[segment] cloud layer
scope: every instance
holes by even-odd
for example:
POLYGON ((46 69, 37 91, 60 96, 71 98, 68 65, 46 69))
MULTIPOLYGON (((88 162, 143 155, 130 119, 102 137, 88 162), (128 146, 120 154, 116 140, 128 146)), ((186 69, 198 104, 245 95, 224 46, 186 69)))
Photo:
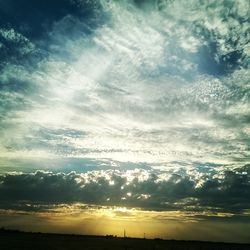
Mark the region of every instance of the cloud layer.
POLYGON ((239 169, 220 171, 211 170, 207 172, 201 173, 194 168, 185 169, 185 168, 172 171, 143 170, 139 169, 124 171, 113 170, 99 171, 91 171, 83 174, 79 174, 72 172, 67 174, 38 171, 34 173, 18 173, 2 174, 0 177, 0 194, 2 206, 17 209, 16 204, 47 204, 52 207, 55 204, 66 203, 70 204, 80 202, 84 204, 88 204, 106 206, 125 206, 145 210, 195 212, 202 213, 206 211, 208 215, 224 213, 235 214, 243 216, 249 214, 250 170, 249 166, 245 166, 239 169))

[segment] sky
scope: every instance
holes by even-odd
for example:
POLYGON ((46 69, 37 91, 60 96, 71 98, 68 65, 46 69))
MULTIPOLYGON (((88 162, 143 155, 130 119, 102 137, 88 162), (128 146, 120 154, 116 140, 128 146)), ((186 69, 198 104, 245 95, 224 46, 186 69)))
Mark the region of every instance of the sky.
POLYGON ((250 43, 250 2, 246 0, 92 0, 35 0, 0 0, 0 226, 31 231, 105 235, 110 234, 122 236, 125 228, 127 236, 153 238, 203 240, 235 242, 250 242, 250 110, 250 43))

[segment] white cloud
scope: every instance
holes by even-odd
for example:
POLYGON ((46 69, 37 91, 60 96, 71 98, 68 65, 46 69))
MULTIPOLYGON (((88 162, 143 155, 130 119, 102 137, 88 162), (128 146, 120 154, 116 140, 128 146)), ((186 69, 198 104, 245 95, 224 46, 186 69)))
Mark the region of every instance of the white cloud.
MULTIPOLYGON (((236 16, 233 20, 227 13, 228 7, 214 1, 210 3, 178 1, 166 2, 159 12, 154 4, 139 8, 127 1, 117 2, 103 1, 103 10, 108 18, 104 24, 92 30, 74 16, 67 16, 56 22, 50 32, 49 55, 32 70, 21 66, 8 65, 0 77, 10 88, 1 91, 5 101, 17 105, 8 109, 11 116, 4 121, 13 125, 3 130, 1 143, 6 155, 19 157, 20 153, 25 157, 31 155, 40 157, 40 152, 57 157, 76 157, 107 158, 122 162, 145 162, 159 164, 171 163, 177 159, 181 162, 211 162, 217 164, 236 164, 239 160, 246 163, 249 159, 247 153, 249 134, 247 123, 249 101, 247 73, 243 68, 219 77, 199 71, 200 50, 211 43, 216 41, 218 46, 214 56, 220 58, 226 53, 241 49, 245 51, 245 26, 238 23, 239 17, 245 18, 242 6, 248 6, 247 2, 228 2, 236 16), (62 129, 76 130, 86 134, 72 137, 60 135, 48 139, 39 131, 52 129, 56 131, 62 129), (13 79, 34 87, 32 91, 24 85, 22 94, 10 86, 13 79), (71 25, 75 23, 75 36, 67 36, 61 28, 71 25), (240 39, 236 46, 228 42, 228 37, 233 35, 240 39), (19 102, 27 102, 28 108, 16 107, 19 102), (89 35, 83 34, 88 27, 89 35), (244 135, 240 132, 239 128, 244 131, 244 135)), ((13 30, 1 32, 6 39, 17 40, 24 39, 13 30)))

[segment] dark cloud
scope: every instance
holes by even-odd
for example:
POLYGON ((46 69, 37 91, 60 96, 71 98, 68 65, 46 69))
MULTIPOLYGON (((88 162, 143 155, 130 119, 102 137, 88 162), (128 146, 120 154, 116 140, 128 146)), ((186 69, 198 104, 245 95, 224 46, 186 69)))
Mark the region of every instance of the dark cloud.
POLYGON ((67 174, 38 171, 34 173, 21 174, 17 173, 13 174, 5 174, 0 176, 0 193, 1 201, 9 205, 24 201, 27 203, 36 203, 43 202, 52 204, 57 203, 68 203, 81 202, 87 204, 124 206, 135 207, 148 210, 151 209, 165 211, 173 210, 192 211, 200 211, 205 210, 217 212, 228 212, 238 214, 243 213, 249 206, 249 195, 250 191, 249 178, 250 171, 249 166, 231 171, 225 171, 212 174, 194 172, 188 175, 183 175, 171 173, 162 173, 156 174, 156 171, 134 170, 125 172, 108 170, 104 171, 91 171, 84 174, 79 174, 72 172, 67 174))

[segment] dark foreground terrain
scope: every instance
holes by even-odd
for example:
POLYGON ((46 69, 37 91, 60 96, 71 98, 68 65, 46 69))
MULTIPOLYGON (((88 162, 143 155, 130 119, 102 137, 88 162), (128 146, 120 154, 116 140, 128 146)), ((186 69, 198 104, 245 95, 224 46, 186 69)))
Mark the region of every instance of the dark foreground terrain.
POLYGON ((16 231, 4 230, 0 230, 0 249, 3 250, 40 250, 108 250, 172 250, 224 250, 250 250, 250 244, 215 243, 209 242, 187 241, 164 240, 156 239, 152 240, 148 239, 122 238, 108 236, 104 237, 96 236, 64 235, 58 234, 32 233, 28 233, 16 231))

